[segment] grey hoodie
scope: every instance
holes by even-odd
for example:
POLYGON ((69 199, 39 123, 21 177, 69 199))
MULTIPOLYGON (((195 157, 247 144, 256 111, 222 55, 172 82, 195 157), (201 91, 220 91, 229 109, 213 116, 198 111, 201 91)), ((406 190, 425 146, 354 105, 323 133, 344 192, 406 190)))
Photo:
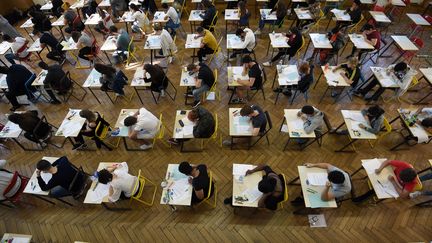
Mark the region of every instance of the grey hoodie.
POLYGON ((311 116, 308 115, 306 121, 304 121, 303 127, 306 133, 311 133, 314 131, 318 132, 322 132, 322 127, 324 120, 323 121, 324 113, 314 107, 314 114, 311 116))

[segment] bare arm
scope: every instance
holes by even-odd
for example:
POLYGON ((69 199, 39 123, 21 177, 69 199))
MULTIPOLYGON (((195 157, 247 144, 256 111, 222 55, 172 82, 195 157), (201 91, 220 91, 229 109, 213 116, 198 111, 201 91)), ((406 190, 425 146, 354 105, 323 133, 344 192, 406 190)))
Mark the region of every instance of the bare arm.
POLYGON ((411 193, 404 189, 403 189, 402 185, 400 185, 398 181, 392 176, 389 176, 389 181, 392 183, 400 197, 400 198, 404 199, 408 199, 409 197, 409 193, 411 193))
POLYGON ((331 165, 327 163, 306 163, 305 166, 309 168, 310 168, 314 167, 328 170, 329 169, 331 165))
POLYGON ((260 128, 253 128, 252 132, 252 136, 257 136, 259 134, 260 128))
POLYGON ((264 164, 258 164, 254 169, 250 170, 248 170, 246 171, 246 175, 248 175, 254 173, 258 171, 262 171, 266 165, 264 164))
POLYGON ((375 170, 375 173, 379 174, 383 169, 384 168, 389 165, 390 161, 391 160, 387 160, 383 162, 379 168, 375 170))

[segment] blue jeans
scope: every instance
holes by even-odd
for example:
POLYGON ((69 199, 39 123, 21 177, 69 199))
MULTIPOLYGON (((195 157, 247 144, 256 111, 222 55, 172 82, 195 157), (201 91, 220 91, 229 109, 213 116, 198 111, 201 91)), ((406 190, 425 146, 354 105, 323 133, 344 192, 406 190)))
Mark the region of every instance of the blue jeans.
POLYGON ((36 88, 33 86, 32 85, 33 82, 36 78, 36 74, 33 73, 32 75, 25 83, 26 94, 29 99, 35 99, 34 94, 32 93, 36 92, 36 88))
POLYGON ((180 24, 176 24, 171 20, 173 19, 169 19, 165 26, 165 29, 173 33, 175 33, 175 30, 180 27, 180 24))
POLYGON ((201 94, 206 92, 206 91, 210 90, 210 87, 205 84, 201 84, 201 87, 194 89, 192 92, 195 101, 200 101, 201 99, 201 94))
POLYGON ((19 59, 15 56, 16 55, 12 53, 8 53, 4 55, 7 61, 11 63, 12 64, 16 64, 14 60, 18 60, 19 59))
MULTIPOLYGON (((422 182, 429 180, 432 180, 432 173, 430 173, 419 177, 422 182)), ((432 191, 423 191, 422 193, 423 195, 427 195, 432 196, 432 191)))
POLYGON ((60 186, 57 186, 53 188, 50 191, 50 196, 55 198, 59 198, 71 195, 71 193, 67 190, 60 186))

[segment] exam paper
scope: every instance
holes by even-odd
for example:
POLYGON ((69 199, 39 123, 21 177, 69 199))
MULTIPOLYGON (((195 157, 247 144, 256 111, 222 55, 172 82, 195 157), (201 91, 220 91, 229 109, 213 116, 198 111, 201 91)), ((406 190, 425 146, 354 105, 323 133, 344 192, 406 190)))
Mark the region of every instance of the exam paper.
POLYGON ((325 186, 327 181, 327 177, 328 175, 327 173, 317 172, 313 172, 311 173, 307 173, 307 179, 310 185, 317 186, 325 186))
POLYGON ((247 198, 250 203, 254 202, 260 198, 263 194, 263 193, 259 191, 257 186, 254 186, 256 187, 246 189, 242 194, 245 198, 247 198))
POLYGON ((234 164, 233 167, 233 175, 237 175, 240 176, 245 175, 247 170, 251 170, 256 167, 254 165, 242 164, 234 164))
POLYGON ((368 174, 374 174, 376 169, 377 169, 381 166, 381 162, 376 158, 362 162, 362 165, 365 170, 367 173, 368 174))
POLYGON ((187 125, 186 127, 186 124, 183 128, 183 134, 184 136, 188 136, 193 134, 193 125, 187 125))
POLYGON ((98 183, 95 189, 89 189, 87 197, 88 197, 88 201, 92 202, 93 203, 102 203, 103 199, 109 194, 109 189, 110 185, 108 184, 106 184, 98 183))
POLYGON ((304 130, 303 125, 303 121, 299 119, 295 119, 297 120, 291 121, 287 124, 290 124, 288 125, 291 129, 292 130, 298 130, 302 131, 304 130))

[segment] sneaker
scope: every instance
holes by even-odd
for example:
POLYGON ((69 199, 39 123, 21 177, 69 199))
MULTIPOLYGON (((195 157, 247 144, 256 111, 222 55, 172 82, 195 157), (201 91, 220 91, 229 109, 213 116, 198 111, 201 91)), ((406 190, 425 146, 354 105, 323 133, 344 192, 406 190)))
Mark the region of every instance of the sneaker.
POLYGON ((169 138, 167 142, 173 145, 179 145, 179 143, 176 139, 172 138, 170 138, 170 140, 169 138))
POLYGON ((412 200, 413 199, 421 195, 422 195, 421 191, 417 191, 410 193, 409 196, 412 200))
POLYGON ((232 103, 245 103, 245 100, 242 98, 234 98, 232 101, 232 103))
POLYGON ((231 146, 232 144, 231 140, 225 140, 221 143, 225 146, 231 146))
POLYGON ((201 101, 194 101, 192 108, 194 108, 198 107, 201 103, 201 101))
POLYGON ((272 66, 271 62, 264 62, 262 65, 266 67, 271 67, 272 66))
POLYGON ((140 149, 145 150, 147 150, 153 147, 153 145, 151 144, 144 144, 140 146, 140 149))
POLYGON ((253 33, 256 35, 260 35, 261 34, 261 30, 259 29, 258 29, 253 33))
POLYGON ((61 104, 61 102, 57 100, 53 100, 49 102, 52 104, 61 104))
POLYGON ((161 97, 165 97, 165 90, 161 90, 160 93, 161 93, 161 97))
POLYGON ((295 198, 293 201, 289 202, 293 205, 300 205, 304 203, 304 199, 300 197, 295 198))
POLYGON ((173 61, 173 57, 171 56, 169 57, 168 58, 168 62, 171 64, 173 61))

